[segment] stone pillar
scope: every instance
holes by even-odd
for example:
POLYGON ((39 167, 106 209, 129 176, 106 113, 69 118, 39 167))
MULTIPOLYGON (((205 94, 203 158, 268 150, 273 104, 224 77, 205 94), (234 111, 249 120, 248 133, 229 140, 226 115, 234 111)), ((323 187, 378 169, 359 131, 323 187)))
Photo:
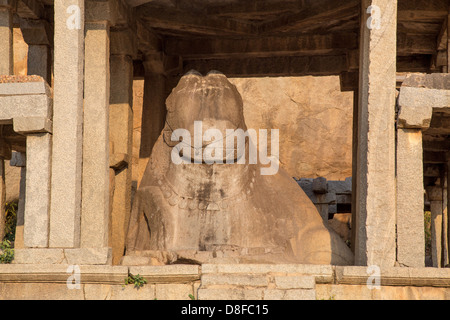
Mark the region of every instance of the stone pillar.
POLYGON ((419 106, 410 104, 410 95, 401 87, 399 101, 399 109, 397 131, 397 249, 397 261, 401 266, 416 267, 425 267, 424 206, 423 165, 422 131, 428 129, 430 125, 432 116, 432 107, 425 105, 419 106))
POLYGON ((355 251, 355 265, 377 265, 381 267, 392 267, 395 263, 395 217, 396 213, 395 158, 395 111, 397 24, 397 0, 362 0, 361 36, 360 43, 360 71, 359 92, 357 165, 358 177, 357 185, 355 251), (379 12, 381 20, 376 22, 376 13, 372 16, 366 12, 370 6, 379 12), (370 20, 375 24, 369 25, 370 20))
POLYGON ((166 107, 165 103, 168 95, 167 93, 166 86, 167 79, 164 73, 164 63, 162 57, 158 55, 154 56, 147 56, 144 62, 145 73, 144 92, 144 97, 142 117, 141 142, 140 153, 139 176, 139 181, 141 181, 144 172, 153 147, 162 131, 163 130, 166 116, 166 107))
POLYGON ((114 192, 111 205, 111 234, 110 245, 112 248, 112 262, 114 265, 119 264, 120 260, 123 255, 125 246, 125 241, 131 210, 132 172, 131 164, 133 144, 133 63, 132 57, 135 55, 135 45, 133 41, 133 34, 127 30, 116 30, 111 32, 111 82, 110 115, 109 123, 110 127, 110 140, 114 146, 114 150, 110 164, 114 179, 114 192))
POLYGON ((416 267, 424 267, 425 261, 424 209, 423 167, 422 134, 421 130, 399 128, 397 134, 397 261, 401 266, 416 267))
POLYGON ((85 53, 85 92, 84 115, 83 152, 82 214, 81 219, 81 248, 103 248, 108 246, 109 214, 109 111, 110 89, 110 21, 86 21, 85 53))
MULTIPOLYGON (((2 213, 0 217, 0 242, 2 242, 4 237, 5 237, 5 217, 3 213, 5 212, 6 198, 6 192, 5 171, 5 162, 3 158, 0 158, 0 212, 2 213)), ((0 143, 2 142, 0 139, 0 143)))
POLYGON ((53 37, 49 23, 44 20, 25 20, 21 19, 20 24, 21 30, 25 41, 28 45, 28 54, 27 69, 28 75, 38 75, 45 79, 51 86, 51 74, 52 60, 51 45, 53 42, 53 37))
MULTIPOLYGON (((16 0, 0 0, 0 75, 12 75, 14 66, 13 59, 13 11, 16 4, 16 0)), ((7 148, 5 142, 0 137, 0 213, 5 213, 6 197, 5 166, 5 156, 2 150, 7 148)), ((2 241, 5 235, 5 218, 4 214, 0 214, 0 242, 2 241)))
POLYGON ((26 154, 24 153, 15 152, 12 156, 10 163, 11 166, 21 168, 20 186, 18 207, 17 214, 17 218, 15 238, 15 243, 14 245, 15 249, 24 249, 24 240, 23 236, 24 230, 25 203, 26 197, 26 154))
POLYGON ((450 207, 449 209, 450 203, 450 152, 448 153, 447 154, 447 201, 447 239, 443 239, 447 241, 448 259, 448 263, 450 266, 450 220, 449 222, 450 216, 450 207))
POLYGON ((441 260, 442 262, 442 226, 443 204, 443 189, 439 186, 433 186, 427 188, 427 192, 428 200, 430 201, 431 221, 432 255, 432 259, 433 267, 442 267, 441 260))
POLYGON ((53 139, 50 229, 50 239, 49 246, 55 248, 78 248, 80 244, 81 181, 82 175, 82 147, 83 83, 84 53, 84 0, 61 0, 54 3, 55 18, 54 53, 54 88, 53 139))
POLYGON ((48 234, 49 229, 50 191, 52 134, 48 133, 42 133, 40 134, 32 134, 27 136, 27 165, 25 207, 26 216, 24 222, 24 246, 28 248, 47 248, 49 239, 48 234))
POLYGON ((9 75, 13 74, 13 12, 15 8, 16 4, 16 0, 0 0, 0 75, 9 75))
POLYGON ((449 252, 448 239, 449 235, 448 230, 449 226, 448 195, 448 174, 446 170, 445 172, 445 176, 443 179, 443 210, 442 233, 442 266, 444 267, 448 265, 450 263, 449 258, 449 252))
POLYGON ((356 213, 357 203, 357 181, 359 181, 357 160, 358 162, 358 119, 359 97, 359 91, 355 89, 353 97, 353 113, 352 148, 352 202, 351 206, 352 216, 351 239, 351 248, 353 253, 355 253, 356 243, 357 217, 356 213))

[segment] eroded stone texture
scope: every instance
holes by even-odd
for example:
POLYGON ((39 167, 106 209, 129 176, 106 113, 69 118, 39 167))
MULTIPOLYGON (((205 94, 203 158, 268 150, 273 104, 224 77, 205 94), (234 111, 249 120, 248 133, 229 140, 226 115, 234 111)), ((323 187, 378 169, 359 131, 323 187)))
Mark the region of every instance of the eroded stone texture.
POLYGON ((235 85, 242 96, 244 104, 244 114, 247 126, 256 130, 274 128, 280 130, 280 164, 291 176, 299 178, 308 178, 325 177, 330 180, 343 180, 352 175, 352 118, 353 96, 351 92, 340 92, 339 77, 310 77, 254 78, 234 78, 229 80, 235 85))
POLYGON ((261 165, 248 164, 185 164, 175 165, 171 160, 172 149, 179 143, 170 141, 174 129, 185 128, 194 134, 194 121, 203 121, 204 130, 217 127, 225 137, 225 129, 247 129, 244 119, 242 100, 236 88, 221 74, 211 73, 204 77, 194 72, 183 77, 167 101, 168 115, 166 125, 155 146, 134 203, 127 240, 127 253, 146 250, 173 252, 182 261, 214 261, 251 262, 291 262, 325 264, 352 264, 353 258, 349 249, 337 234, 327 229, 313 204, 286 171, 280 169, 277 174, 270 176, 261 175, 261 165), (201 252, 213 254, 200 256, 201 252))

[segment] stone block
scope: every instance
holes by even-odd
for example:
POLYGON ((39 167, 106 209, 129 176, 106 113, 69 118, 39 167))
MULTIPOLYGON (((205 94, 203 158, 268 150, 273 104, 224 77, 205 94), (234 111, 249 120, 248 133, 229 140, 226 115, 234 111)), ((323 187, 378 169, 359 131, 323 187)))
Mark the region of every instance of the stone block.
POLYGON ((81 248, 79 249, 65 249, 64 251, 67 263, 71 265, 110 265, 112 261, 111 260, 112 256, 111 252, 111 248, 81 248))
POLYGON ((155 285, 151 285, 147 284, 142 287, 138 289, 134 287, 135 286, 131 284, 124 287, 119 285, 111 286, 110 300, 118 300, 116 301, 125 300, 156 300, 155 289, 155 285))
POLYGON ((189 295, 193 295, 194 293, 192 284, 156 284, 155 294, 156 300, 191 300, 189 295))
POLYGON ((39 133, 52 133, 52 121, 47 118, 43 117, 17 117, 13 119, 14 127, 14 131, 20 134, 24 134, 24 135, 28 134, 39 133))
POLYGON ((50 119, 52 115, 52 100, 45 95, 16 95, 14 96, 0 96, 0 119, 11 120, 15 118, 19 118, 40 117, 50 119))
POLYGON ((275 279, 275 284, 278 289, 314 289, 315 287, 315 281, 314 277, 308 276, 276 276, 275 279))
POLYGON ((315 290, 303 290, 299 289, 297 290, 286 290, 286 293, 284 297, 284 300, 316 300, 316 294, 315 290))
POLYGON ((149 283, 163 283, 180 282, 184 282, 195 281, 200 280, 200 275, 199 266, 195 265, 168 265, 164 266, 133 266, 129 268, 129 272, 134 275, 140 275, 146 278, 149 283))
POLYGON ((15 167, 25 167, 26 165, 26 155, 25 153, 17 152, 13 152, 12 155, 10 162, 10 166, 15 167))
POLYGON ((24 246, 32 248, 43 248, 48 247, 49 236, 48 232, 49 228, 50 196, 51 159, 52 135, 48 134, 27 135, 27 168, 26 179, 25 200, 24 233, 24 246))
POLYGON ((15 257, 13 263, 16 264, 60 264, 64 262, 64 254, 63 249, 36 248, 32 249, 19 249, 15 250, 15 257))
POLYGON ((267 277, 264 275, 246 275, 236 274, 232 275, 226 274, 207 274, 202 276, 201 281, 202 287, 216 286, 221 285, 236 286, 262 287, 267 287, 269 283, 267 277))
POLYGON ((235 288, 213 289, 204 289, 200 287, 198 291, 198 299, 201 300, 262 300, 264 292, 264 289, 239 289, 235 288))
POLYGON ((325 194, 328 192, 328 188, 327 179, 322 177, 320 177, 313 180, 312 189, 313 187, 313 192, 320 194, 325 194))
POLYGON ((228 274, 262 274, 285 275, 306 275, 313 276, 317 283, 328 283, 333 281, 333 266, 329 265, 311 265, 289 264, 269 265, 271 264, 202 264, 202 275, 209 274, 215 274, 219 273, 228 274))
POLYGON ((32 96, 39 95, 45 95, 51 98, 51 89, 47 83, 41 77, 33 78, 32 82, 30 77, 26 77, 24 82, 15 82, 18 77, 11 76, 11 82, 1 83, 0 86, 0 96, 30 95, 32 96))

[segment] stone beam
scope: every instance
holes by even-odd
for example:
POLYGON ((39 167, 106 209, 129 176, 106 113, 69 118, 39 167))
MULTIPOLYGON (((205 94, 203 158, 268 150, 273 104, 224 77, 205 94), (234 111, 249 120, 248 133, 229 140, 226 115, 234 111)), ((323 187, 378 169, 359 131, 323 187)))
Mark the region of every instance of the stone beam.
POLYGON ((141 6, 137 11, 137 18, 143 21, 148 26, 152 28, 156 28, 176 30, 186 33, 205 34, 214 36, 219 35, 243 35, 254 34, 257 30, 252 24, 224 18, 214 18, 198 14, 158 7, 150 5, 141 6))
POLYGON ((154 33, 147 29, 148 28, 141 23, 139 21, 136 26, 136 29, 138 45, 139 50, 145 54, 149 54, 154 53, 161 52, 163 47, 162 40, 154 33))
POLYGON ((315 56, 281 57, 237 59, 225 59, 195 60, 185 61, 183 69, 184 72, 194 69, 205 74, 212 70, 218 70, 224 73, 227 77, 254 76, 298 76, 313 75, 317 76, 326 75, 338 75, 343 72, 347 71, 347 59, 346 55, 338 55, 336 56, 315 56))
POLYGON ((410 56, 397 56, 397 72, 418 72, 425 73, 429 72, 431 63, 431 55, 414 55, 410 56))
POLYGON ((428 22, 443 19, 447 16, 448 12, 448 0, 401 0, 398 3, 398 21, 403 21, 428 22))
POLYGON ((397 54, 400 56, 406 56, 414 54, 422 54, 426 55, 427 54, 431 55, 436 53, 436 42, 434 38, 427 35, 405 34, 399 33, 397 41, 397 48, 398 46, 397 54))
POLYGON ((51 73, 52 63, 51 46, 53 46, 53 31, 49 23, 44 20, 28 20, 20 19, 20 26, 25 41, 28 45, 28 58, 27 71, 29 75, 38 75, 44 78, 49 83, 51 83, 51 73))
POLYGON ((311 2, 307 5, 302 6, 302 10, 293 14, 283 15, 279 18, 277 20, 264 23, 258 27, 258 31, 262 34, 267 33, 302 29, 300 28, 313 24, 317 24, 318 22, 333 19, 338 19, 338 17, 351 15, 359 6, 360 2, 359 0, 336 0, 332 1, 324 0, 317 0, 311 2))
POLYGON ((345 33, 347 34, 305 35, 278 37, 263 37, 248 39, 219 39, 215 38, 205 39, 190 39, 166 38, 164 46, 166 55, 180 55, 187 60, 217 58, 225 59, 232 57, 238 58, 257 57, 289 56, 290 55, 326 55, 343 53, 352 49, 357 49, 357 36, 353 33, 345 33))
POLYGON ((41 19, 45 16, 45 11, 44 6, 42 2, 38 0, 20 0, 17 4, 17 14, 20 18, 27 19, 41 19))
POLYGON ((441 152, 448 150, 450 150, 450 139, 446 139, 444 140, 424 140, 423 145, 424 151, 428 151, 441 152))
POLYGON ((356 229, 355 252, 355 265, 375 265, 389 267, 394 266, 396 259, 396 237, 395 233, 396 211, 395 156, 395 91, 396 87, 397 1, 393 0, 363 0, 362 3, 360 53, 361 51, 359 92, 357 165, 359 174, 357 183, 356 220, 353 225, 356 229), (381 11, 380 29, 368 27, 367 21, 372 16, 366 12, 370 6, 378 6, 381 11))
POLYGON ((442 164, 446 162, 445 152, 425 152, 423 156, 423 162, 427 164, 442 164))
POLYGON ((53 143, 51 192, 50 237, 49 246, 53 248, 75 248, 80 246, 81 196, 82 166, 82 136, 84 77, 84 15, 85 9, 84 0, 62 0, 55 1, 54 8, 55 13, 54 84, 53 143))

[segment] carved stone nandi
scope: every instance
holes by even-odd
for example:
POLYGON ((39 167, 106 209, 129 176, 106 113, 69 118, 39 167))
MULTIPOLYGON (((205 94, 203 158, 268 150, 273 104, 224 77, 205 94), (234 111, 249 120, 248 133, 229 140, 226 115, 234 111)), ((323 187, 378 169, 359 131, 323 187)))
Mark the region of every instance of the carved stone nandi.
MULTIPOLYGON (((174 129, 183 128, 194 134, 194 121, 202 121, 204 131, 215 127, 226 136, 226 129, 238 129, 247 130, 244 119, 242 99, 237 90, 222 73, 213 72, 204 77, 192 71, 184 76, 167 100, 167 116, 166 125, 154 148, 143 179, 135 197, 127 240, 126 256, 148 257, 147 263, 158 264, 189 262, 193 263, 216 262, 247 263, 291 263, 344 265, 353 263, 352 253, 340 237, 326 227, 316 208, 293 179, 282 168, 274 175, 261 175, 261 164, 226 164, 188 163, 176 164, 172 161, 171 154, 177 142, 170 141, 174 129)), ((241 157, 249 154, 240 155, 228 148, 226 154, 241 157)), ((193 150, 192 159, 197 153, 193 150)), ((246 147, 252 142, 247 140, 246 147)), ((204 144, 201 151, 208 146, 204 144)))

